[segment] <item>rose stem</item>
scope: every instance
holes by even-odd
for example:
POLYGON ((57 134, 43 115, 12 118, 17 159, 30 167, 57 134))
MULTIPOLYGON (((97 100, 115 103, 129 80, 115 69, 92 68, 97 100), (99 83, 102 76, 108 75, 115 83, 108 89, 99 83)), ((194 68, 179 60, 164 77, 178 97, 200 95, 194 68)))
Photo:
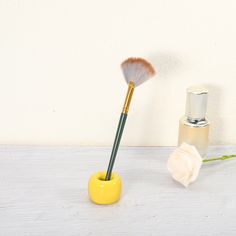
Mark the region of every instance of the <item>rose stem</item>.
POLYGON ((220 157, 212 158, 208 159, 204 159, 203 162, 207 162, 219 160, 223 161, 223 160, 232 158, 236 157, 236 154, 232 155, 224 155, 220 157))

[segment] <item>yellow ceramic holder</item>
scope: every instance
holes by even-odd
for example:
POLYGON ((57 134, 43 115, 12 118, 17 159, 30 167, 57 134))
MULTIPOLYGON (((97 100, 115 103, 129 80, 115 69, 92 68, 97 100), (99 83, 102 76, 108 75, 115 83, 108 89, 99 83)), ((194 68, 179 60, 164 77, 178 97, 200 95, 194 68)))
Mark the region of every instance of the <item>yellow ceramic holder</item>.
POLYGON ((106 172, 97 172, 92 175, 89 180, 88 187, 88 193, 90 198, 94 203, 99 204, 112 204, 116 202, 120 199, 121 191, 121 187, 122 187, 120 178, 117 174, 113 173, 112 174, 110 180, 106 181, 105 180, 106 172))

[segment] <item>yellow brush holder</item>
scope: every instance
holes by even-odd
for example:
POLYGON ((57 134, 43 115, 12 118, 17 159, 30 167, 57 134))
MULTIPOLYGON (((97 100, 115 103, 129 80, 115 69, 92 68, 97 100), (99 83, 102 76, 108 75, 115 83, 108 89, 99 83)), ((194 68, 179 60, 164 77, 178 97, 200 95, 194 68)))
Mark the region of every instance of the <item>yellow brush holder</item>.
POLYGON ((106 181, 105 180, 106 172, 97 172, 92 175, 89 180, 88 187, 88 193, 91 200, 92 201, 97 204, 112 204, 116 202, 120 199, 121 192, 121 188, 122 186, 120 177, 116 174, 112 173, 110 180, 106 181))

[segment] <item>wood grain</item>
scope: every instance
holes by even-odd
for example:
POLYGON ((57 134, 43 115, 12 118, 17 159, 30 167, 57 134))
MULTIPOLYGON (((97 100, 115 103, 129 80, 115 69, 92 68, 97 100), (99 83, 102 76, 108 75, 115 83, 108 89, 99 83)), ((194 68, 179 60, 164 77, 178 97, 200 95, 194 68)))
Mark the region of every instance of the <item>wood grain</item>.
MULTIPOLYGON (((108 206, 95 205, 90 202, 87 195, 87 183, 90 175, 94 172, 106 169, 109 159, 111 148, 101 147, 41 147, 19 146, 0 146, 0 236, 58 236, 97 235, 158 235, 163 236, 168 235, 215 235, 236 235, 236 159, 204 165, 201 170, 198 180, 187 189, 172 180, 166 169, 166 161, 173 148, 169 147, 131 147, 123 148, 119 151, 115 165, 115 171, 121 176, 123 184, 123 191, 121 200, 116 204, 108 206)), ((236 147, 231 146, 227 147, 211 147, 209 152, 211 156, 236 153, 236 147)))

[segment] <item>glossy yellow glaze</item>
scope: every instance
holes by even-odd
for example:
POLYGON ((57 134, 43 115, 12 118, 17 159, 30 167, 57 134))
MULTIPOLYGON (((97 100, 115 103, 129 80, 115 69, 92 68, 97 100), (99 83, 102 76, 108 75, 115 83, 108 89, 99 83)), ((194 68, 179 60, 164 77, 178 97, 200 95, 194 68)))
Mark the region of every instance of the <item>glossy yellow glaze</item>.
POLYGON ((121 189, 122 186, 120 177, 116 174, 112 173, 111 179, 108 181, 103 180, 105 179, 106 172, 97 172, 92 175, 89 180, 88 187, 88 193, 90 198, 94 203, 99 204, 112 204, 116 202, 120 199, 121 189))

